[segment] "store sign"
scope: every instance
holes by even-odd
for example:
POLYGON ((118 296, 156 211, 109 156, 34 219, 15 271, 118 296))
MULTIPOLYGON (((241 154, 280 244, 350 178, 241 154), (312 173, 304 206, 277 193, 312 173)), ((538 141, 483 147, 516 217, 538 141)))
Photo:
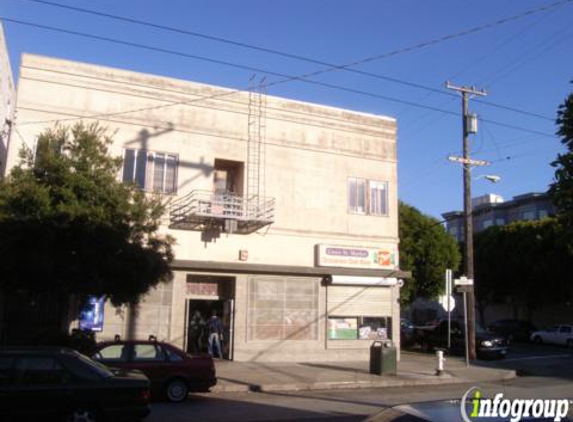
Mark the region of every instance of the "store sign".
POLYGON ((372 277, 350 276, 330 275, 330 283, 333 285, 347 285, 370 286, 394 286, 399 285, 399 279, 391 277, 390 278, 372 277))
POLYGON ((197 282, 191 281, 193 282, 187 282, 186 287, 186 293, 189 295, 200 296, 204 296, 219 297, 219 284, 217 281, 201 282, 197 282))
POLYGON ((395 248, 368 248, 339 246, 320 244, 317 247, 317 266, 345 267, 358 268, 395 269, 397 261, 395 248))
POLYGON ((104 310, 105 298, 103 297, 99 298, 91 296, 88 300, 88 302, 85 306, 80 313, 79 322, 79 328, 82 330, 101 332, 103 329, 104 315, 104 310))

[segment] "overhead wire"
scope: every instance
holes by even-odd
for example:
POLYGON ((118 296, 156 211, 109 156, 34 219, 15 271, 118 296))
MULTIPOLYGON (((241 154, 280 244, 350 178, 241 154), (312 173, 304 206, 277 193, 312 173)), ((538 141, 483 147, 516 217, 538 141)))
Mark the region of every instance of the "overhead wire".
MULTIPOLYGON (((443 95, 454 96, 455 94, 425 85, 358 69, 352 68, 358 65, 410 51, 484 30, 496 26, 522 19, 537 13, 556 9, 573 0, 563 0, 529 10, 454 34, 449 35, 402 49, 395 50, 391 52, 374 56, 347 64, 338 65, 306 56, 284 52, 278 50, 241 42, 225 38, 197 32, 175 27, 137 19, 59 3, 46 0, 20 0, 74 11, 152 28, 205 39, 293 59, 316 64, 327 67, 322 73, 338 70, 354 73, 433 92, 443 95)), ((548 119, 546 116, 483 100, 478 101, 488 106, 501 108, 511 111, 543 119, 548 119)))
MULTIPOLYGON (((459 116, 459 113, 392 97, 347 87, 307 79, 328 70, 315 71, 301 75, 292 76, 268 70, 233 63, 158 47, 90 34, 28 22, 13 19, 0 16, 0 20, 63 33, 93 39, 169 54, 190 58, 233 67, 267 74, 284 78, 276 81, 271 81, 266 84, 268 87, 296 80, 333 89, 337 89, 356 94, 403 104, 451 115, 459 116)), ((246 90, 233 90, 225 93, 217 94, 188 101, 178 102, 118 112, 97 114, 90 116, 82 116, 78 118, 94 118, 118 114, 124 114, 153 109, 173 106, 179 104, 186 104, 206 99, 230 95, 246 90)), ((494 121, 489 121, 493 124, 512 128, 518 130, 531 132, 531 130, 494 121)), ((62 119, 52 119, 48 121, 26 122, 20 123, 21 125, 28 124, 50 123, 51 122, 62 121, 62 119)), ((545 136, 553 137, 553 135, 544 134, 545 136)), ((70 118, 64 120, 78 120, 70 118)))
MULTIPOLYGON (((463 68, 452 75, 448 76, 445 80, 452 80, 459 76, 466 71, 482 61, 492 53, 498 51, 503 47, 553 14, 563 5, 560 5, 542 16, 534 22, 522 28, 518 31, 494 46, 491 50, 472 61, 463 68)), ((408 126, 407 133, 414 132, 418 132, 430 126, 435 124, 442 119, 444 115, 428 120, 432 113, 428 111, 414 121, 414 123, 408 126)), ((475 98, 472 102, 488 105, 495 105, 497 108, 515 112, 553 122, 554 118, 527 111, 496 103, 491 103, 481 99, 475 98)), ((402 117, 404 113, 412 107, 406 106, 396 113, 396 118, 402 117)), ((443 101, 435 106, 442 108, 452 102, 453 98, 443 101)), ((430 91, 420 99, 424 100, 432 96, 435 93, 430 91)), ((458 95, 448 92, 453 97, 457 99, 458 95)))
MULTIPOLYGON (((444 79, 447 80, 453 80, 455 79, 468 70, 474 68, 476 64, 480 63, 486 58, 494 52, 498 52, 502 48, 527 31, 539 24, 539 23, 553 14, 563 5, 560 5, 542 16, 534 22, 527 25, 509 37, 500 42, 496 43, 489 51, 475 59, 472 60, 466 65, 455 73, 444 79)), ((549 117, 545 116, 523 110, 518 110, 514 108, 496 103, 491 103, 487 101, 479 99, 474 99, 474 102, 481 103, 487 105, 494 105, 498 108, 533 116, 548 120, 553 120, 549 117)), ((421 100, 427 99, 436 92, 429 91, 421 100)), ((397 113, 397 117, 400 117, 404 111, 410 107, 406 106, 405 108, 397 113)), ((457 95, 446 91, 439 91, 448 93, 453 97, 457 97, 457 95)), ((442 107, 448 102, 443 102, 438 105, 438 107, 442 107)), ((425 113, 426 115, 430 113, 425 113)))
MULTIPOLYGON (((315 71, 301 75, 293 76, 273 71, 201 56, 154 46, 85 33, 29 22, 4 17, 0 16, 0 20, 4 21, 72 35, 134 47, 188 58, 212 63, 265 74, 285 78, 280 80, 267 82, 266 86, 268 87, 296 80, 307 83, 360 95, 367 96, 393 102, 410 105, 448 114, 458 115, 454 113, 444 110, 384 95, 333 84, 308 79, 308 78, 328 71, 315 71)), ((246 89, 234 90, 223 95, 229 95, 247 90, 246 89)), ((167 107, 182 103, 173 103, 150 108, 167 107)), ((140 108, 133 111, 117 112, 120 113, 127 113, 137 111, 142 111, 140 108)), ((207 96, 206 100, 214 96, 207 96)))
POLYGON ((479 85, 486 85, 486 89, 490 87, 500 80, 508 76, 521 68, 532 60, 539 58, 539 57, 557 46, 567 39, 571 34, 571 25, 567 24, 548 37, 532 46, 530 46, 525 54, 512 59, 493 72, 483 78, 479 85), (488 83, 486 83, 487 80, 492 80, 488 83), (560 37, 563 33, 565 36, 560 37), (554 40, 559 37, 559 39, 554 40))

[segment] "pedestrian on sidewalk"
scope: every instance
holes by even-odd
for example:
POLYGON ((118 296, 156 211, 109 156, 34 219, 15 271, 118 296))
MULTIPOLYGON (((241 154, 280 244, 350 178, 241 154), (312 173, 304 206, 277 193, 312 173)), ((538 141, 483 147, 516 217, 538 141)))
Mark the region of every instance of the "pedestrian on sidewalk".
POLYGON ((205 323, 205 321, 200 311, 196 309, 193 315, 189 324, 189 349, 192 354, 197 354, 201 353, 202 345, 202 340, 205 323))
POLYGON ((208 351, 209 355, 213 356, 216 351, 216 357, 223 359, 222 355, 221 342, 223 339, 223 325, 220 319, 219 319, 215 310, 213 310, 211 318, 207 324, 208 336, 208 351))

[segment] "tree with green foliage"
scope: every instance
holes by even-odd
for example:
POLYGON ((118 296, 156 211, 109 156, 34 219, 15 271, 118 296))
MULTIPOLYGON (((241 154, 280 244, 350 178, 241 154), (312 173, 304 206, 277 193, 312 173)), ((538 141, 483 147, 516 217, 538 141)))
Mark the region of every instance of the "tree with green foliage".
POLYGON ((573 93, 571 93, 559 107, 557 122, 559 126, 557 133, 561 138, 561 142, 569 150, 565 153, 559 154, 557 158, 551 165, 556 168, 555 175, 555 181, 550 187, 549 191, 555 205, 556 205, 559 219, 567 230, 569 234, 570 242, 570 248, 573 250, 573 218, 573 93))
POLYGON ((65 297, 74 297, 81 303, 90 295, 107 297, 115 305, 135 303, 152 287, 171 278, 172 238, 161 234, 158 230, 165 208, 158 196, 146 194, 132 185, 121 183, 118 177, 123 159, 110 157, 108 149, 112 141, 105 130, 96 124, 88 125, 78 124, 70 128, 59 127, 39 134, 36 151, 26 150, 21 151, 21 162, 0 184, 0 266, 2 273, 0 280, 0 291, 9 296, 11 292, 28 292, 32 293, 55 292, 65 297))
POLYGON ((476 234, 474 246, 475 254, 476 294, 478 309, 483 323, 483 312, 489 303, 512 303, 515 308, 524 307, 530 320, 536 309, 548 305, 556 305, 565 303, 571 300, 573 291, 570 281, 573 277, 573 264, 566 245, 562 226, 557 219, 549 218, 538 221, 522 221, 503 226, 491 227, 486 230, 476 234))
POLYGON ((412 271, 412 278, 407 280, 401 291, 401 304, 408 304, 418 297, 434 299, 444 291, 444 280, 445 270, 449 268, 456 271, 461 259, 458 246, 454 238, 446 232, 444 228, 437 219, 425 215, 415 208, 400 201, 399 209, 400 261, 400 269, 412 271))

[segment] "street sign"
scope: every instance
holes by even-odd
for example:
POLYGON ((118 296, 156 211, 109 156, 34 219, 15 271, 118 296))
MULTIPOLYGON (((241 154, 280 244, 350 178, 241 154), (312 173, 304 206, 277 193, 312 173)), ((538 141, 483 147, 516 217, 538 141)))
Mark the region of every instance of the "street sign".
POLYGON ((448 156, 448 160, 450 161, 457 162, 464 164, 469 164, 475 166, 486 166, 490 164, 488 161, 482 160, 474 160, 456 156, 448 156))
POLYGON ((439 302, 446 312, 452 312, 455 307, 455 300, 453 296, 444 295, 440 295, 439 298, 439 302))
POLYGON ((456 292, 459 293, 468 293, 472 291, 473 287, 473 285, 458 285, 460 286, 456 286, 456 292))
POLYGON ((451 295, 452 293, 452 285, 453 273, 451 269, 446 269, 445 277, 446 287, 445 285, 446 289, 445 294, 447 295, 451 295))
POLYGON ((458 279, 455 279, 454 282, 455 286, 469 286, 473 285, 473 279, 470 279, 464 276, 463 276, 458 279))

